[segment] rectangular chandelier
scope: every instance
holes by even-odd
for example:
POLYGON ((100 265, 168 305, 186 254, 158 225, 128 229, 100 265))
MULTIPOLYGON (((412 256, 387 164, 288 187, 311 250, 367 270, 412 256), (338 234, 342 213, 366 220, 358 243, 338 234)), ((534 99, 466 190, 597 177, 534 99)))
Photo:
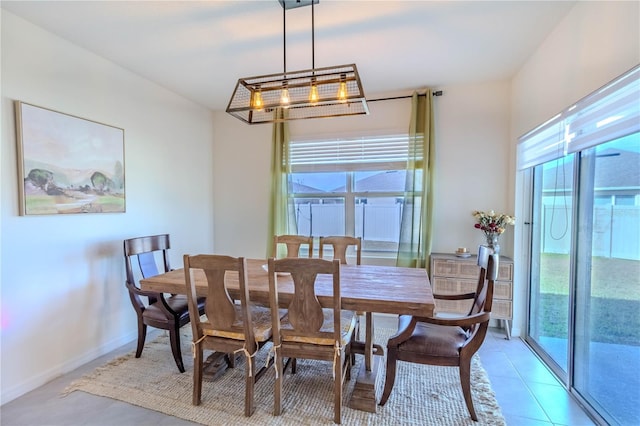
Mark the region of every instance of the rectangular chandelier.
POLYGON ((314 5, 320 0, 279 0, 283 10, 283 37, 284 65, 282 73, 243 78, 238 80, 226 110, 226 112, 249 124, 274 123, 302 119, 368 114, 368 108, 361 81, 355 64, 319 68, 315 68, 314 5), (286 68, 286 10, 311 4, 312 30, 312 69, 288 72, 286 68))
POLYGON ((266 75, 239 79, 226 111, 232 115, 250 124, 280 122, 290 120, 365 114, 369 113, 360 78, 355 64, 345 65, 266 75), (286 109, 283 114, 278 114, 278 108, 286 109))

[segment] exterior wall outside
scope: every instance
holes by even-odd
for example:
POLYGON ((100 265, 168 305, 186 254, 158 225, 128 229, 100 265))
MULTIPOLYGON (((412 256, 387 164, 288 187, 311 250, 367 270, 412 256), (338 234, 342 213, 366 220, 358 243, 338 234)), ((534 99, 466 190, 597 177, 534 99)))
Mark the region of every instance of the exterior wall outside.
POLYGON ((203 108, 2 10, 2 94, 1 101, 2 133, 0 169, 2 188, 0 202, 1 270, 1 348, 2 404, 136 338, 136 319, 124 285, 123 239, 146 234, 171 233, 173 267, 180 267, 184 252, 211 252, 213 248, 213 174, 211 170, 213 130, 211 112, 203 108), (19 100, 112 125, 125 129, 126 214, 19 216, 15 126, 13 100, 19 100))

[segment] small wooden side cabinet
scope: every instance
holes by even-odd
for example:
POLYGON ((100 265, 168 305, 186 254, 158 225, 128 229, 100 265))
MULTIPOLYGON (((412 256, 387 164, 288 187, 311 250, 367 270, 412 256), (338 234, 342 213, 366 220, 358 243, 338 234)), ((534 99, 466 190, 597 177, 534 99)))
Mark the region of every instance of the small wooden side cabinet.
MULTIPOLYGON (((477 264, 477 255, 472 255, 465 258, 459 257, 454 254, 432 253, 430 261, 431 285, 434 294, 458 294, 474 292, 476 288, 479 271, 477 264)), ((502 320, 508 340, 511 336, 510 322, 513 317, 513 260, 505 256, 500 256, 498 279, 495 283, 494 296, 491 315, 493 319, 502 320)), ((456 301, 436 300, 436 312, 441 312, 467 314, 470 310, 472 301, 456 301)))

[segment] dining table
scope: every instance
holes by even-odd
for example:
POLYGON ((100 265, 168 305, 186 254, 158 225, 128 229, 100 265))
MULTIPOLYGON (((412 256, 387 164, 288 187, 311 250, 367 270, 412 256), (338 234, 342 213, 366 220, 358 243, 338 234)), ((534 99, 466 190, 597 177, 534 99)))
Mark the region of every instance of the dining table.
MULTIPOLYGON (((352 352, 364 355, 364 363, 357 376, 356 383, 349 402, 349 407, 375 413, 377 403, 375 393, 376 381, 378 377, 380 358, 375 355, 384 355, 384 347, 374 343, 374 323, 372 313, 378 313, 399 315, 432 316, 435 304, 426 270, 421 268, 369 265, 357 265, 343 264, 340 268, 340 284, 342 304, 343 309, 367 313, 364 340, 360 337, 352 346, 352 352)), ((249 296, 252 303, 269 306, 269 284, 266 259, 246 259, 249 296)), ((177 294, 186 294, 186 283, 183 269, 176 269, 166 273, 140 280, 141 288, 146 291, 177 294)), ((333 284, 331 275, 318 275, 316 279, 316 292, 318 299, 323 306, 332 307, 333 284)), ((293 299, 294 289, 292 278, 286 275, 277 275, 279 300, 284 307, 293 299)), ((239 285, 237 273, 226 272, 225 282, 231 297, 239 298, 239 285)), ((207 296, 207 282, 203 270, 193 270, 197 295, 207 296)))

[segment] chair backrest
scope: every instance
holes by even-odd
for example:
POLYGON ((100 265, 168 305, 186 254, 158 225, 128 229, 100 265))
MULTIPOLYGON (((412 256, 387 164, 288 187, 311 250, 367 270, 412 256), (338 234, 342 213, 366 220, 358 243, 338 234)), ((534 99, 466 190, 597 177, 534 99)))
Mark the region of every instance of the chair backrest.
POLYGON ((194 339, 196 340, 204 335, 239 340, 246 340, 249 352, 253 353, 255 341, 251 315, 249 307, 249 294, 247 284, 246 258, 220 255, 184 255, 184 268, 188 303, 194 339), (198 310, 198 306, 195 274, 203 272, 207 282, 207 290, 205 307, 206 321, 201 319, 198 310), (230 272, 238 275, 240 294, 240 308, 239 311, 225 284, 225 274, 230 272))
POLYGON ((324 245, 331 245, 333 248, 333 258, 340 260, 341 264, 347 264, 346 253, 348 247, 355 246, 356 254, 356 264, 361 265, 361 252, 362 244, 361 237, 341 236, 326 236, 319 238, 319 257, 322 259, 324 255, 324 245))
POLYGON ((493 298, 494 284, 498 274, 499 260, 499 255, 494 253, 491 248, 484 246, 480 246, 478 254, 478 265, 480 268, 478 286, 476 291, 471 309, 467 317, 479 316, 483 319, 478 318, 473 323, 465 325, 461 325, 468 335, 464 351, 470 350, 474 352, 482 344, 488 329, 493 298))
POLYGON ((145 305, 140 296, 148 297, 148 304, 156 303, 161 297, 160 293, 150 292, 140 290, 136 280, 133 265, 132 258, 136 256, 143 279, 159 274, 155 256, 157 253, 161 253, 163 267, 165 272, 170 271, 170 266, 168 252, 170 248, 170 239, 168 234, 159 235, 139 237, 128 239, 123 242, 125 262, 126 278, 125 284, 129 292, 130 298, 136 312, 141 315, 145 308, 145 305))
POLYGON ((302 245, 308 245, 308 257, 312 259, 313 253, 313 237, 309 236, 293 235, 274 235, 273 242, 273 251, 272 255, 277 258, 278 246, 280 244, 286 244, 286 257, 291 258, 295 258, 299 257, 299 252, 302 245))
POLYGON ((143 279, 159 274, 155 256, 160 251, 164 272, 170 271, 170 265, 168 251, 170 248, 170 238, 168 234, 162 234, 160 235, 148 236, 140 237, 124 240, 124 252, 127 276, 127 280, 134 284, 134 274, 131 260, 133 256, 137 257, 138 262, 143 279))
POLYGON ((493 252, 489 246, 479 245, 478 252, 477 263, 480 268, 478 283, 473 303, 469 315, 483 312, 491 312, 492 304, 493 287, 498 275, 499 261, 499 255, 493 252), (488 290, 491 290, 491 297, 487 297, 488 290), (489 288, 490 283, 491 289, 489 288))
POLYGON ((315 343, 320 341, 329 342, 340 342, 341 338, 340 319, 341 313, 340 272, 340 262, 336 259, 331 261, 320 259, 290 258, 278 259, 270 258, 268 262, 270 301, 272 318, 277 318, 273 322, 273 339, 276 346, 283 340, 315 343), (326 274, 332 276, 333 290, 333 326, 331 330, 322 329, 325 319, 322 307, 317 299, 315 286, 318 274, 326 274), (278 295, 278 278, 293 280, 294 288, 294 295, 291 302, 287 308, 289 321, 292 329, 280 330, 278 311, 279 304, 278 295), (281 273, 290 273, 291 277, 283 277, 281 273))

